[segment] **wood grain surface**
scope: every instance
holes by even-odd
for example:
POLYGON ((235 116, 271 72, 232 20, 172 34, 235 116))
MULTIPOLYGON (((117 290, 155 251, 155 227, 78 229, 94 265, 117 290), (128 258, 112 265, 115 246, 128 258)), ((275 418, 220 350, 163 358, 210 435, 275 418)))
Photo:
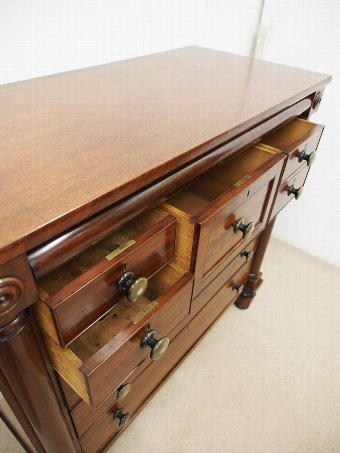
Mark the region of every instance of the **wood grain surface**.
MULTIPOLYGON (((44 301, 36 304, 37 316, 42 327, 52 338, 63 346, 67 345, 77 337, 101 316, 121 300, 125 298, 125 293, 119 291, 117 285, 119 280, 125 272, 124 267, 138 277, 144 277, 148 279, 173 258, 174 253, 176 229, 176 221, 173 217, 169 216, 139 236, 135 246, 127 249, 114 259, 110 261, 105 258, 70 282, 44 301), (45 312, 48 308, 53 321, 45 312)), ((55 287, 54 276, 58 283, 62 281, 64 272, 67 273, 67 265, 66 268, 47 276, 42 283, 51 289, 55 287)), ((46 288, 43 284, 41 289, 46 293, 46 288)))
POLYGON ((197 47, 182 49, 7 85, 0 87, 0 144, 2 177, 1 192, 3 203, 0 216, 0 251, 6 252, 6 260, 28 250, 30 234, 51 229, 51 225, 68 220, 68 228, 138 190, 216 146, 234 137, 297 101, 321 88, 330 81, 330 76, 197 47))

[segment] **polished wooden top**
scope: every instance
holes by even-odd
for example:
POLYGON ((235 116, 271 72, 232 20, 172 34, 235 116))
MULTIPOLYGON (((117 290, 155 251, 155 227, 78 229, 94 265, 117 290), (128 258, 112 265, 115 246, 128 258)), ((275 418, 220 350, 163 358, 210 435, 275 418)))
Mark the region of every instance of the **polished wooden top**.
POLYGON ((44 238, 53 236, 64 223, 69 227, 152 182, 215 146, 231 138, 318 89, 330 80, 329 76, 294 68, 198 47, 190 47, 148 56, 1 86, 0 91, 0 140, 2 179, 1 183, 0 250, 7 259, 30 248, 30 238, 37 237, 37 232, 44 231, 44 238))

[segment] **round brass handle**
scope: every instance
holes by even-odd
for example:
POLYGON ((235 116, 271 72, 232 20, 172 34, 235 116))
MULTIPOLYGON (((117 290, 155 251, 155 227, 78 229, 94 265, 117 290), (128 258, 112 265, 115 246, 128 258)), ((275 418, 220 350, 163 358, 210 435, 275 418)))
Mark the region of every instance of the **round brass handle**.
POLYGON ((316 151, 311 152, 313 153, 307 154, 304 148, 299 154, 299 160, 301 163, 304 159, 307 163, 307 167, 311 167, 315 161, 316 157, 316 151))
POLYGON ((119 409, 114 415, 114 419, 118 418, 119 420, 119 426, 123 426, 129 420, 130 416, 130 414, 128 413, 123 413, 123 411, 119 409))
POLYGON ((254 254, 254 251, 250 250, 248 251, 247 249, 243 249, 241 252, 241 256, 246 258, 246 261, 250 261, 254 254))
POLYGON ((235 283, 232 285, 232 289, 234 292, 235 290, 237 294, 241 294, 243 292, 244 286, 245 285, 235 283))
POLYGON ((240 219, 234 223, 234 233, 236 233, 239 231, 241 231, 243 235, 243 239, 244 237, 246 239, 250 237, 254 230, 254 223, 252 222, 248 222, 250 223, 246 224, 244 219, 240 218, 242 219, 240 219))
POLYGON ((127 383, 125 384, 120 386, 117 390, 117 398, 118 400, 122 400, 128 394, 131 389, 131 384, 127 383))
POLYGON ((147 279, 143 277, 137 278, 133 272, 126 272, 119 280, 117 286, 119 291, 125 292, 127 299, 131 302, 135 302, 139 300, 144 294, 147 288, 148 284, 147 279))
POLYGON ((292 193, 297 201, 301 196, 303 192, 304 187, 302 186, 299 188, 295 188, 293 184, 292 186, 289 187, 288 192, 289 197, 292 193))
POLYGON ((153 360, 157 360, 163 356, 167 349, 170 342, 169 338, 165 337, 162 338, 158 340, 154 337, 156 336, 156 331, 150 331, 143 339, 141 343, 141 348, 150 347, 151 349, 150 358, 153 360))

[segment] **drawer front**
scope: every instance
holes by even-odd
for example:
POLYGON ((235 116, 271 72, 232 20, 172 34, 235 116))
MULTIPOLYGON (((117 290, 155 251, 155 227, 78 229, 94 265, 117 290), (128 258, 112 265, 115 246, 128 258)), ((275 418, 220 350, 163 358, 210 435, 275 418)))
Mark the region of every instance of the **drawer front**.
POLYGON ((101 451, 128 423, 119 426, 119 419, 113 416, 120 410, 125 414, 128 413, 130 418, 134 417, 145 401, 162 382, 190 348, 191 345, 189 336, 184 339, 179 335, 170 343, 165 361, 152 362, 139 374, 137 378, 131 381, 131 388, 126 397, 110 406, 98 420, 93 424, 90 423, 95 419, 96 414, 90 409, 86 412, 82 414, 83 423, 78 429, 82 435, 80 442, 84 451, 91 453, 101 451))
POLYGON ((136 277, 142 277, 149 278, 173 258, 175 247, 176 221, 173 217, 168 216, 139 237, 132 246, 124 250, 111 260, 110 256, 106 259, 102 260, 95 266, 81 275, 52 296, 47 298, 37 306, 37 314, 43 329, 56 341, 64 347, 69 344, 90 326, 94 322, 124 297, 124 292, 118 290, 117 283, 127 270, 134 273, 136 277))
POLYGON ((183 275, 167 266, 154 277, 155 284, 150 283, 148 298, 151 301, 145 313, 144 308, 133 317, 128 316, 127 324, 115 333, 113 338, 106 340, 112 330, 112 326, 116 329, 117 321, 117 309, 114 309, 107 314, 104 320, 100 320, 67 348, 62 348, 46 335, 46 341, 53 367, 69 385, 89 404, 93 407, 98 407, 151 352, 151 347, 141 347, 141 342, 150 331, 155 331, 158 339, 166 336, 181 322, 189 315, 193 281, 192 275, 188 273, 183 275), (166 279, 170 281, 168 290, 162 293, 162 282, 166 283, 166 279), (160 293, 162 294, 152 302, 152 296, 160 293), (160 273, 163 279, 157 279, 160 273))
POLYGON ((92 408, 82 400, 72 409, 71 414, 73 422, 79 437, 83 436, 84 433, 116 402, 121 405, 124 405, 131 390, 136 387, 134 383, 139 376, 150 366, 163 369, 167 364, 171 364, 174 360, 174 356, 178 350, 179 345, 176 337, 190 318, 188 317, 167 335, 170 341, 169 347, 163 360, 156 361, 152 361, 150 357, 145 358, 132 372, 96 409, 92 408), (125 396, 119 398, 119 389, 126 388, 126 384, 130 385, 130 392, 125 396))
POLYGON ((228 286, 224 285, 214 296, 206 307, 204 307, 176 337, 170 344, 168 353, 167 360, 163 362, 154 362, 132 383, 130 392, 122 401, 118 401, 111 406, 106 411, 85 433, 81 438, 80 442, 84 452, 92 453, 102 451, 121 432, 129 425, 129 421, 120 427, 118 418, 113 418, 119 409, 124 413, 129 413, 129 420, 132 420, 144 406, 148 399, 152 397, 179 363, 230 304, 233 299, 228 298, 229 292, 228 286))
POLYGON ((251 146, 238 155, 218 166, 172 197, 165 203, 161 205, 162 210, 177 217, 182 233, 182 240, 179 244, 183 257, 190 258, 190 269, 195 275, 193 297, 195 297, 235 258, 239 251, 249 243, 250 239, 256 236, 265 228, 285 160, 285 156, 279 151, 256 146, 251 146))
MULTIPOLYGON (((157 332, 158 339, 167 335, 189 314, 192 289, 192 281, 161 310, 149 319, 147 325, 145 325, 131 338, 113 355, 109 359, 105 361, 89 375, 89 384, 93 390, 94 400, 96 405, 100 404, 114 388, 118 386, 124 379, 144 358, 150 354, 150 348, 141 349, 141 342, 148 332, 153 330, 157 332), (121 364, 117 369, 117 363, 121 364)), ((164 358, 160 359, 167 360, 167 354, 165 353, 164 358)))
POLYGON ((295 173, 283 182, 278 190, 278 192, 270 216, 270 220, 274 218, 288 203, 296 198, 299 198, 299 194, 305 183, 309 170, 309 166, 304 166, 301 170, 295 173), (297 191, 295 194, 290 191, 296 189, 297 191))
POLYGON ((245 263, 241 263, 242 259, 237 258, 212 281, 196 298, 192 300, 191 307, 191 313, 193 316, 201 310, 213 297, 222 287, 223 293, 226 297, 226 301, 232 301, 237 299, 242 291, 242 285, 245 286, 247 282, 252 263, 252 259, 245 263), (235 269, 239 269, 233 273, 231 272, 235 269), (241 264, 241 268, 237 267, 241 264))
POLYGON ((307 121, 303 119, 295 119, 273 132, 269 134, 262 139, 261 143, 274 147, 287 155, 287 159, 282 178, 282 180, 285 180, 296 171, 306 166, 308 161, 309 167, 313 162, 315 157, 315 153, 324 128, 324 126, 307 121))
MULTIPOLYGON (((81 438, 101 416, 110 410, 113 404, 116 403, 116 405, 123 404, 128 400, 127 397, 131 391, 135 389, 134 383, 139 375, 153 362, 147 357, 139 366, 135 368, 131 374, 122 382, 108 398, 95 409, 91 407, 82 400, 72 409, 71 414, 72 419, 78 435, 81 438), (126 387, 127 385, 130 386, 130 391, 123 399, 118 401, 118 389, 126 387)), ((170 344, 167 353, 168 355, 173 344, 170 344)))
POLYGON ((210 228, 205 261, 203 279, 223 260, 229 256, 235 249, 245 242, 244 235, 241 231, 235 229, 236 222, 242 219, 246 225, 252 224, 254 228, 252 235, 258 234, 264 227, 266 223, 268 215, 268 205, 271 197, 273 186, 273 179, 269 179, 258 191, 251 195, 251 188, 246 192, 250 194, 242 204, 245 197, 243 193, 222 209, 213 217, 210 228))
MULTIPOLYGON (((224 277, 226 282, 237 270, 247 262, 251 261, 256 250, 260 235, 256 235, 255 238, 252 237, 246 240, 246 239, 227 257, 218 264, 204 279, 201 288, 205 288, 209 285, 223 272, 224 277)), ((195 293, 195 297, 199 297, 195 293)))

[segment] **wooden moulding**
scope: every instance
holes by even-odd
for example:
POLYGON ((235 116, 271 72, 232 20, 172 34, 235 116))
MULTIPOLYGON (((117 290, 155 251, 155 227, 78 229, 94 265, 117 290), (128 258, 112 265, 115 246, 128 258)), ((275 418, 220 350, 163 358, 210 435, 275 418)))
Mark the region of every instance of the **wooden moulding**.
POLYGON ((66 348, 62 348, 45 332, 46 345, 49 351, 53 367, 84 401, 93 407, 98 406, 150 352, 149 348, 141 349, 140 344, 142 338, 146 335, 149 325, 156 330, 159 337, 166 335, 189 314, 193 276, 188 273, 180 272, 171 265, 167 265, 154 276, 150 281, 146 296, 134 304, 121 302, 106 314, 105 318, 96 322, 83 334, 66 348), (115 363, 121 363, 118 369, 115 363))
POLYGON ((24 309, 33 304, 37 299, 37 289, 27 257, 22 255, 0 267, 0 295, 1 299, 0 308, 0 327, 5 326, 14 320, 24 309))
POLYGON ((36 277, 42 276, 71 259, 89 246, 93 241, 97 241, 106 236, 108 232, 119 228, 143 212, 158 205, 175 192, 189 183, 230 156, 259 140, 263 136, 274 128, 301 114, 309 108, 311 103, 310 99, 304 99, 263 122, 234 139, 208 152, 204 155, 165 177, 126 199, 116 204, 88 220, 63 233, 29 253, 29 259, 36 277))

